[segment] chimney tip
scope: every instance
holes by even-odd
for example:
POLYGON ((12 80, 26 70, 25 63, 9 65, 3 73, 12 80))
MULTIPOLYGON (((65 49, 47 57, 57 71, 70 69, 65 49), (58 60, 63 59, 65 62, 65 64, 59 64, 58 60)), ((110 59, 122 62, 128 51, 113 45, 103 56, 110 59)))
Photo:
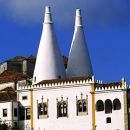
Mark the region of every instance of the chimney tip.
POLYGON ((50 6, 46 6, 45 9, 45 13, 51 13, 51 7, 50 6))
POLYGON ((81 16, 81 9, 76 9, 76 16, 81 16))

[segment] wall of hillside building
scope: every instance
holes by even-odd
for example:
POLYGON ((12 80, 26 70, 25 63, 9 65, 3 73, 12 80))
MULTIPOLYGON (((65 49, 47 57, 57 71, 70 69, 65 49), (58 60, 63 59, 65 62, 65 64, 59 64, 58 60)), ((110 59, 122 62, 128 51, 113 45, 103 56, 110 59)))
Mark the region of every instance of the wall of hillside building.
POLYGON ((6 69, 7 71, 7 62, 3 63, 0 65, 0 74, 4 72, 6 69))
POLYGON ((124 104, 124 91, 117 91, 119 92, 113 91, 107 91, 109 92, 104 92, 96 93, 95 96, 95 105, 97 101, 102 100, 104 104, 104 110, 102 111, 97 111, 96 109, 96 130, 111 130, 109 129, 118 130, 126 130, 125 127, 126 127, 125 124, 126 124, 124 114, 125 109, 124 104), (105 101, 108 99, 110 99, 112 103, 112 112, 110 113, 105 113, 105 101), (121 103, 121 109, 119 110, 113 110, 114 108, 113 103, 114 99, 119 99, 121 103), (111 118, 111 122, 108 123, 107 120, 107 118, 111 118))
POLYGON ((5 70, 12 71, 22 72, 22 73, 27 75, 31 77, 33 76, 34 69, 35 65, 35 60, 26 60, 22 61, 18 61, 16 62, 14 61, 6 62, 0 65, 0 74, 4 72, 5 70))
POLYGON ((7 83, 1 83, 0 86, 0 90, 4 89, 8 87, 12 87, 14 90, 16 86, 15 82, 9 82, 7 83))
MULTIPOLYGON (((61 86, 62 88, 49 89, 43 90, 33 91, 33 105, 34 129, 38 130, 57 130, 58 127, 58 130, 85 130, 89 129, 88 130, 92 129, 92 109, 91 90, 91 86, 84 85, 80 85, 78 86, 65 86, 68 88, 63 88, 65 87, 61 86), (88 95, 88 102, 89 106, 87 107, 88 109, 88 114, 78 116, 77 117, 76 95, 78 99, 81 99, 81 92, 83 95, 83 99, 86 99, 86 95, 88 95), (60 102, 63 96, 63 100, 66 100, 68 97, 68 117, 61 117, 57 118, 57 98, 60 102), (42 102, 42 96, 43 98, 43 102, 47 102, 48 99, 48 117, 42 119, 38 119, 38 117, 37 100, 39 104, 40 103, 42 102)), ((19 101, 21 102, 21 106, 25 106, 26 107, 30 105, 30 96, 29 91, 24 91, 26 92, 18 92, 19 101), (28 97, 27 100, 22 100, 22 96, 26 96, 28 97)), ((24 124, 24 128, 25 127, 30 123, 27 119, 26 121, 20 121, 21 124, 24 124)))
POLYGON ((9 124, 7 125, 17 125, 18 123, 18 103, 16 102, 8 101, 10 102, 6 101, 8 102, 0 102, 0 118, 1 120, 6 122, 7 123, 9 124), (15 113, 14 110, 14 109, 17 109, 17 115, 13 114, 15 113), (6 113, 7 111, 7 115, 6 113))

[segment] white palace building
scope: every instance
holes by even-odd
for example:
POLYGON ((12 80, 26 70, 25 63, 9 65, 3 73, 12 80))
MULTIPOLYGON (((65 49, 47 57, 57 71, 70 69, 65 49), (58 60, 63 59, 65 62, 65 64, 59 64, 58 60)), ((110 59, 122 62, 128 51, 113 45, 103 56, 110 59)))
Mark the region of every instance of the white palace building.
POLYGON ((12 105, 13 101, 7 102, 1 102, 0 105, 1 112, 3 112, 4 116, 0 118, 18 124, 22 130, 130 130, 130 125, 129 127, 130 120, 129 116, 130 108, 130 94, 129 87, 123 77, 120 82, 104 83, 100 80, 96 80, 94 76, 86 42, 82 23, 81 10, 79 9, 76 10, 75 24, 75 28, 70 51, 68 61, 67 69, 65 70, 62 57, 60 50, 58 46, 57 40, 54 32, 51 11, 50 7, 47 6, 45 9, 45 13, 42 33, 35 66, 33 78, 33 84, 24 86, 19 84, 17 86, 17 101, 12 105), (15 114, 16 117, 14 121, 13 115, 15 114), (12 118, 7 117, 9 114, 12 118), (11 110, 14 114, 10 114, 11 110), (15 105, 15 111, 14 108, 15 105))

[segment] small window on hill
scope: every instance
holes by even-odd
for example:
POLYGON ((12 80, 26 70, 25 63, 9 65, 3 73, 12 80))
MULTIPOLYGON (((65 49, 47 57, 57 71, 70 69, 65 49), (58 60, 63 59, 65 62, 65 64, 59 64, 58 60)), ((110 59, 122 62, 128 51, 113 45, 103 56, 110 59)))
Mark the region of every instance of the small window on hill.
POLYGON ((14 117, 17 117, 17 108, 14 108, 14 117))
POLYGON ((7 117, 7 109, 3 109, 3 117, 7 117))

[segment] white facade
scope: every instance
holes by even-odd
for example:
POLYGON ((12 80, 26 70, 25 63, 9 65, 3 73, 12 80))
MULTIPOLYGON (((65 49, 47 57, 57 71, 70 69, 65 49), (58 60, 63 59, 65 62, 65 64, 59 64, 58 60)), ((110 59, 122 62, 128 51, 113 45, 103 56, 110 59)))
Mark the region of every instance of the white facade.
MULTIPOLYGON (((33 117, 32 115, 33 123, 32 121, 34 130, 58 130, 67 130, 65 129, 72 130, 105 130, 111 130, 109 129, 118 130, 127 130, 128 126, 128 120, 127 115, 128 115, 127 111, 126 98, 126 93, 127 89, 125 84, 125 86, 113 86, 110 88, 102 89, 102 84, 101 84, 97 81, 93 79, 91 80, 81 80, 83 79, 77 80, 76 79, 71 81, 67 80, 61 82, 50 81, 48 83, 38 84, 40 85, 28 86, 23 87, 18 86, 18 95, 21 105, 27 107, 27 106, 32 107, 31 105, 30 92, 32 91, 33 95, 32 99, 33 103, 33 117), (65 101, 66 99, 68 103, 67 112, 68 110, 68 115, 64 117, 57 117, 58 112, 57 109, 57 103, 62 100, 65 101), (38 118, 38 104, 42 102, 47 102, 48 100, 48 112, 47 117, 42 118, 38 118), (87 114, 81 113, 77 116, 77 100, 82 100, 80 99, 85 99, 87 102, 87 114), (111 100, 112 104, 112 111, 108 113, 106 113, 107 106, 105 106, 105 102, 107 99, 111 100), (98 100, 102 100, 104 104, 104 110, 102 111, 98 111, 96 107, 97 103, 98 100), (119 99, 121 106, 121 108, 117 110, 116 109, 113 103, 114 99, 119 99), (23 95, 28 97, 26 101, 23 101, 22 99, 23 95), (95 91, 93 92, 92 88, 93 82, 95 85, 95 91), (97 88, 96 86, 97 83, 101 86, 97 88), (107 123, 107 118, 110 118, 110 122, 108 121, 107 123), (94 123, 95 129, 93 126, 93 122, 95 122, 95 125, 94 123), (95 115, 93 118, 93 113, 95 113, 95 115), (91 97, 94 97, 94 101, 93 103, 93 98, 91 97)), ((24 121, 20 121, 20 123, 24 125, 22 126, 27 126, 31 127, 31 121, 26 120, 24 121)))
POLYGON ((93 75, 92 68, 87 48, 84 34, 82 25, 81 14, 80 10, 76 10, 75 30, 71 48, 70 53, 67 71, 67 75, 69 78, 64 77, 66 76, 61 56, 52 27, 52 21, 50 9, 49 7, 46 7, 45 15, 44 24, 42 35, 38 52, 34 74, 33 80, 33 85, 24 85, 24 81, 17 83, 17 99, 18 103, 8 102, 0 102, 0 114, 2 119, 10 122, 18 120, 19 125, 22 130, 87 130, 129 130, 130 116, 130 86, 127 86, 124 79, 120 82, 108 84, 102 83, 102 81, 95 80, 93 75), (14 118, 12 113, 15 106, 18 110, 19 116, 14 118), (3 118, 2 113, 3 109, 7 109, 8 116, 4 117, 3 118))
POLYGON ((114 90, 116 91, 109 90, 111 91, 107 91, 97 92, 95 95, 95 104, 98 100, 102 100, 104 103, 104 111, 96 111, 96 130, 111 130, 109 129, 118 130, 126 130, 125 125, 124 108, 125 110, 124 105, 124 90, 116 90, 118 91, 114 90), (114 100, 115 99, 119 99, 121 103, 121 109, 119 110, 113 110, 113 105, 112 108, 112 112, 110 113, 105 113, 105 101, 108 100, 108 99, 112 101, 112 105, 114 100), (111 123, 107 123, 107 118, 110 118, 111 119, 111 123))

